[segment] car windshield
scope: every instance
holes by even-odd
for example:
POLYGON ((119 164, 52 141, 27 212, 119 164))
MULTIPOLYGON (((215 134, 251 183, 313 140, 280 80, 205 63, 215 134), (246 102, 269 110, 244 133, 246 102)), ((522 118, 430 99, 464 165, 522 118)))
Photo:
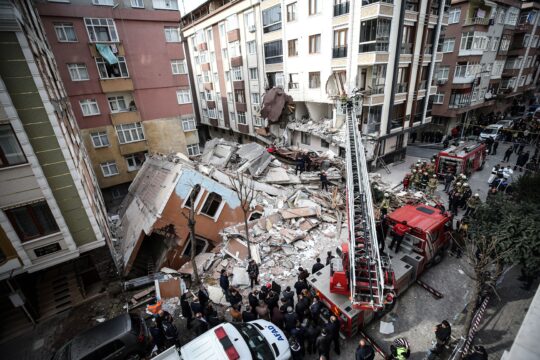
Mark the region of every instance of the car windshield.
POLYGON ((254 359, 261 360, 274 360, 275 358, 273 353, 265 338, 252 324, 246 323, 240 324, 233 324, 237 329, 240 333, 248 345, 250 349, 252 355, 254 359))
POLYGON ((493 134, 497 133, 498 129, 494 128, 486 128, 483 132, 483 133, 488 134, 493 134))

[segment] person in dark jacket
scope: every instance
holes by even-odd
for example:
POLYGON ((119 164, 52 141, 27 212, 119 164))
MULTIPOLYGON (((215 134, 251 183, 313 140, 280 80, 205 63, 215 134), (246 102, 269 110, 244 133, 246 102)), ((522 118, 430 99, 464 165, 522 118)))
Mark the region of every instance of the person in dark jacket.
POLYGON ((208 291, 207 290, 204 286, 201 285, 198 292, 197 297, 198 297, 202 307, 205 309, 209 301, 210 300, 208 291))
POLYGON ((327 175, 325 171, 322 171, 319 176, 320 176, 321 186, 321 190, 329 191, 328 190, 328 185, 329 183, 327 175))
POLYGON ((495 140, 492 146, 492 150, 491 155, 496 155, 497 147, 498 149, 499 144, 498 140, 495 140))
POLYGON ((202 313, 197 313, 196 316, 196 320, 195 331, 197 336, 201 335, 209 329, 209 325, 206 319, 203 315, 202 313))
POLYGON ((302 290, 307 289, 307 285, 305 281, 299 279, 294 285, 294 287, 296 291, 297 297, 302 293, 302 290))
POLYGON ((330 336, 332 341, 334 344, 334 350, 336 354, 340 355, 340 345, 339 341, 340 324, 339 320, 334 316, 331 316, 329 321, 326 326, 327 331, 329 336, 330 336))
POLYGON ((294 306, 294 292, 292 291, 290 286, 287 286, 285 290, 283 292, 282 297, 286 299, 288 303, 289 302, 290 302, 290 306, 294 306))
POLYGON ((305 160, 304 156, 300 153, 298 153, 296 157, 295 164, 296 164, 295 169, 295 175, 298 175, 298 171, 300 171, 300 174, 305 171, 305 160))
POLYGON ((366 343, 365 339, 361 339, 355 353, 355 360, 373 360, 375 357, 375 352, 372 346, 366 343))
POLYGON ((330 347, 332 339, 331 338, 328 334, 326 329, 322 329, 321 333, 322 334, 317 337, 316 342, 316 347, 318 351, 319 356, 324 356, 325 360, 330 360, 330 347))
POLYGON ((165 341, 165 337, 162 329, 159 328, 155 322, 152 322, 149 327, 149 331, 151 335, 153 344, 157 347, 159 353, 166 349, 165 341))
POLYGON ((187 329, 191 329, 192 327, 193 313, 191 309, 190 305, 187 299, 187 295, 183 293, 180 300, 182 316, 187 319, 187 329))
POLYGON ((252 290, 254 286, 254 284, 259 284, 258 278, 259 274, 259 270, 258 266, 254 260, 250 260, 249 263, 247 270, 249 276, 251 287, 252 290))
POLYGON ((335 256, 333 256, 331 251, 329 251, 327 252, 326 265, 329 265, 331 261, 334 257, 335 256))
POLYGON ((230 286, 229 279, 226 269, 222 269, 220 274, 219 283, 221 288, 223 292, 226 296, 228 295, 229 287, 230 286))
POLYGON ((513 148, 511 145, 505 152, 503 160, 503 162, 509 162, 510 160, 510 156, 511 156, 513 152, 513 148))
POLYGON ((445 345, 450 341, 451 333, 451 327, 447 320, 443 320, 442 323, 435 326, 434 331, 436 340, 434 346, 430 349, 430 353, 437 354, 441 354, 443 350, 445 345))
POLYGON ((517 159, 516 164, 514 167, 514 171, 515 170, 519 167, 519 171, 521 172, 523 171, 523 167, 525 166, 529 159, 530 154, 528 150, 527 152, 523 153, 520 154, 517 159))
POLYGON ((310 316, 312 320, 317 321, 315 322, 319 321, 319 318, 322 307, 322 303, 319 301, 319 297, 317 296, 315 296, 312 303, 309 308, 310 312, 310 316))
POLYGON ((297 314, 300 321, 304 321, 303 320, 308 312, 308 308, 306 305, 305 301, 303 301, 304 297, 300 293, 299 298, 299 300, 296 305, 295 310, 297 314))
POLYGON ((242 302, 242 296, 238 291, 238 290, 234 288, 230 288, 229 303, 230 301, 231 306, 233 306, 237 304, 241 304, 242 302))
POLYGON ((242 320, 243 322, 247 322, 252 321, 257 319, 257 316, 254 314, 250 305, 247 305, 242 313, 242 320))
POLYGON ((273 324, 277 326, 281 329, 284 327, 284 314, 279 307, 274 307, 271 312, 271 321, 273 324))
POLYGON ((194 298, 190 306, 193 314, 202 313, 203 313, 204 309, 198 298, 194 298))
POLYGON ((294 312, 292 307, 287 307, 287 312, 284 316, 284 320, 285 330, 288 334, 296 325, 297 320, 298 322, 298 315, 294 312))
POLYGON ((473 348, 473 352, 464 357, 463 360, 488 360, 488 356, 487 352, 483 346, 478 345, 473 348))
POLYGON ((309 277, 309 272, 306 270, 302 268, 304 267, 299 267, 298 270, 298 279, 304 281, 309 277))
POLYGON ((271 313, 273 309, 278 307, 279 297, 278 299, 278 294, 271 290, 268 295, 266 301, 266 305, 267 303, 270 313, 271 313))
POLYGON ((317 257, 316 262, 312 267, 312 274, 316 274, 315 273, 325 267, 324 266, 321 262, 321 259, 317 257))
POLYGON ((248 300, 249 304, 253 310, 253 312, 255 312, 255 308, 258 304, 259 300, 258 296, 259 292, 258 290, 253 290, 255 291, 250 292, 248 296, 248 300))
POLYGON ((289 340, 291 353, 292 357, 292 360, 303 360, 304 358, 304 350, 302 345, 300 341, 294 337, 291 337, 289 340))
POLYGON ((306 345, 306 349, 308 354, 315 354, 316 352, 316 345, 315 347, 316 340, 319 335, 322 329, 318 326, 316 321, 312 320, 308 322, 308 324, 305 331, 306 345))

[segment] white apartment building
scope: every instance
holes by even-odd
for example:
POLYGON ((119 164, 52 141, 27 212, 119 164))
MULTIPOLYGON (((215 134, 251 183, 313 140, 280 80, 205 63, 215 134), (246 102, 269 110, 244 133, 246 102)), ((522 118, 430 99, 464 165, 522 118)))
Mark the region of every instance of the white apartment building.
MULTIPOLYGON (((403 156, 408 134, 411 129, 430 122, 428 97, 435 93, 436 87, 431 87, 435 63, 442 61, 442 54, 436 52, 441 27, 448 19, 443 16, 444 2, 421 0, 405 1, 281 0, 209 1, 183 18, 183 33, 187 41, 195 79, 201 122, 209 127, 210 136, 237 135, 240 139, 253 138, 265 139, 269 131, 265 122, 258 114, 262 96, 266 89, 276 86, 282 87, 295 100, 295 117, 287 126, 286 142, 290 145, 306 147, 316 150, 331 150, 338 155, 344 138, 342 126, 344 117, 336 105, 340 96, 350 94, 356 89, 363 92, 362 132, 377 140, 377 155, 390 161, 403 156)), ((276 135, 283 135, 283 130, 276 135)))

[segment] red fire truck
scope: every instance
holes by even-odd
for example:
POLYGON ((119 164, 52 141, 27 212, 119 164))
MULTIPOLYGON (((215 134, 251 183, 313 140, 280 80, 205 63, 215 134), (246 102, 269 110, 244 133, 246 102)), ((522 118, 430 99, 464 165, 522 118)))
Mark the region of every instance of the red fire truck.
MULTIPOLYGON (((398 296, 417 280, 427 267, 440 261, 444 252, 450 246, 449 228, 451 224, 451 217, 441 213, 439 209, 426 205, 406 205, 395 210, 387 216, 387 223, 390 228, 398 222, 406 221, 410 229, 401 243, 399 254, 395 254, 392 250, 388 250, 392 271, 386 273, 387 278, 384 293, 384 301, 387 311, 393 302, 394 296, 398 296)), ((331 265, 325 267, 307 279, 310 284, 330 312, 342 320, 342 334, 348 337, 355 335, 361 328, 371 321, 377 313, 384 313, 385 307, 376 310, 367 306, 355 306, 352 301, 350 281, 351 277, 349 264, 350 258, 348 242, 338 249, 339 258, 333 259, 331 265)), ((391 235, 389 230, 386 244, 391 240, 391 235)), ((365 280, 356 277, 357 284, 365 280)))
POLYGON ((469 142, 458 146, 452 146, 442 151, 437 155, 436 164, 436 172, 440 177, 449 172, 458 175, 463 173, 469 176, 475 171, 483 168, 486 158, 486 145, 482 143, 469 142))

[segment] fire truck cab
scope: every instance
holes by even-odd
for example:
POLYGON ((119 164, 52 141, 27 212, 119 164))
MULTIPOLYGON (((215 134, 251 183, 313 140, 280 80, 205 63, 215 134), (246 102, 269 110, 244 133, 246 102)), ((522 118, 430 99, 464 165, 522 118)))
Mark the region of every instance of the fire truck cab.
MULTIPOLYGON (((423 204, 402 206, 387 216, 387 224, 390 228, 398 222, 406 221, 410 229, 402 241, 399 254, 387 249, 393 272, 393 278, 388 280, 388 285, 394 293, 398 296, 417 280, 429 265, 440 262, 444 252, 450 245, 450 237, 451 217, 441 213, 439 209, 423 204)), ((368 324, 376 314, 372 309, 357 309, 352 306, 351 300, 350 287, 345 284, 350 278, 348 273, 349 245, 344 244, 338 252, 341 258, 332 259, 334 263, 325 267, 307 279, 317 295, 329 310, 326 315, 328 316, 332 314, 340 318, 342 323, 341 333, 347 337, 355 335, 363 326, 368 324), (342 259, 346 260, 339 264, 342 259)), ((386 245, 391 241, 392 233, 388 230, 386 245)), ((392 300, 387 302, 392 305, 392 300)))
POLYGON ((436 161, 436 173, 440 176, 442 176, 449 172, 455 175, 466 174, 467 176, 471 175, 474 171, 482 169, 486 159, 486 144, 470 142, 456 146, 452 146, 439 152, 436 161))

